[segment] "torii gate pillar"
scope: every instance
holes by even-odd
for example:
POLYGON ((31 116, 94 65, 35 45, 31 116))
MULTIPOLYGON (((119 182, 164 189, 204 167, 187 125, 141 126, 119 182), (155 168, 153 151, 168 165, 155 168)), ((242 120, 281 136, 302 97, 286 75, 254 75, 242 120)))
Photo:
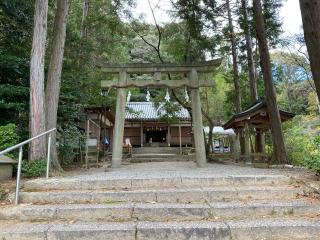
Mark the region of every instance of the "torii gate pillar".
MULTIPOLYGON (((196 154, 196 159, 198 167, 205 167, 207 163, 206 156, 204 137, 203 129, 202 116, 201 107, 201 103, 199 91, 199 88, 192 87, 191 90, 191 97, 192 113, 193 131, 196 154)), ((199 84, 197 71, 193 68, 189 76, 190 85, 193 86, 198 86, 199 84)))
MULTIPOLYGON (((115 118, 115 124, 113 130, 112 156, 112 168, 119 168, 121 165, 122 160, 123 142, 124 131, 125 117, 126 92, 125 88, 121 87, 117 89, 116 111, 115 118)), ((121 71, 120 73, 119 71, 119 81, 120 85, 125 85, 127 78, 127 74, 125 71, 121 71)))

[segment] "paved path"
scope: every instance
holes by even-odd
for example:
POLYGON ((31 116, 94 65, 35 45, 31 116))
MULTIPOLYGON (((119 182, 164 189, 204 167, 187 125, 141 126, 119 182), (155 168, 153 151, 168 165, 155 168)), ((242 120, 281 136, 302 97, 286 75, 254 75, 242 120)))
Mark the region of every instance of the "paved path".
POLYGON ((223 177, 232 176, 244 176, 248 175, 252 176, 271 175, 287 175, 288 172, 278 169, 261 169, 249 167, 244 167, 233 165, 213 164, 209 164, 204 168, 198 168, 195 163, 191 162, 159 162, 157 163, 139 163, 121 166, 121 168, 116 169, 112 169, 108 168, 107 172, 103 172, 82 174, 77 176, 70 177, 68 178, 85 179, 112 179, 135 178, 159 178, 190 177, 214 177, 219 176, 223 177))

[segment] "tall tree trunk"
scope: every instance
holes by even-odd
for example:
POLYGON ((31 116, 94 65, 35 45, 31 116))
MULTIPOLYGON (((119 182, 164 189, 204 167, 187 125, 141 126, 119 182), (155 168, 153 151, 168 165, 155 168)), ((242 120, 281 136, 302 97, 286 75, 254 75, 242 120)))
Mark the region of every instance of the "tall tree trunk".
POLYGON ((249 75, 250 90, 251 102, 253 103, 258 99, 257 86, 256 73, 254 63, 252 47, 252 40, 249 29, 248 13, 247 6, 247 0, 241 0, 242 4, 243 17, 244 21, 244 31, 246 40, 247 60, 249 75))
POLYGON ((260 0, 254 0, 253 3, 254 19, 256 32, 258 41, 261 64, 262 71, 264 80, 265 92, 267 102, 268 112, 271 128, 273 143, 274 156, 279 163, 287 163, 287 159, 283 136, 281 121, 279 112, 276 101, 276 96, 274 86, 272 81, 272 77, 271 64, 266 34, 264 18, 263 18, 261 2, 260 0))
POLYGON ((319 101, 320 99, 320 2, 317 0, 300 0, 300 6, 303 25, 304 35, 310 60, 311 69, 316 89, 319 101))
MULTIPOLYGON (((231 45, 232 52, 233 70, 233 77, 235 92, 235 107, 236 113, 240 113, 241 111, 241 93, 239 77, 238 70, 237 54, 236 41, 235 37, 233 24, 232 19, 232 15, 231 11, 230 0, 227 0, 226 3, 228 16, 229 32, 229 38, 231 45)), ((241 151, 242 154, 245 154, 245 140, 243 132, 243 130, 242 129, 239 133, 239 139, 241 151)))
POLYGON ((84 0, 83 5, 83 11, 81 25, 81 30, 80 34, 81 38, 85 38, 87 36, 86 19, 88 14, 89 8, 89 0, 84 0))
MULTIPOLYGON (((31 53, 30 72, 30 118, 29 125, 30 137, 33 137, 45 131, 45 118, 44 103, 45 99, 44 92, 44 67, 45 47, 47 31, 47 20, 48 4, 48 0, 36 0, 35 3, 34 26, 33 35, 32 49, 31 53)), ((37 159, 44 158, 46 153, 45 137, 32 141, 29 146, 29 162, 37 159)))
MULTIPOLYGON (((256 73, 255 69, 252 46, 252 39, 249 28, 248 12, 247 5, 247 0, 241 0, 242 10, 243 14, 244 28, 245 37, 246 41, 247 61, 249 76, 250 95, 251 101, 252 104, 258 100, 257 85, 256 73)), ((264 134, 256 131, 255 136, 255 147, 256 151, 262 149, 261 145, 262 145, 264 134)))
MULTIPOLYGON (((58 0, 54 24, 53 36, 50 59, 47 78, 46 93, 46 126, 47 130, 57 127, 57 113, 59 100, 61 77, 66 33, 67 18, 68 16, 69 0, 58 0)), ((54 133, 52 137, 51 157, 53 165, 56 169, 61 169, 59 162, 57 158, 56 141, 56 134, 54 133)))
POLYGON ((213 130, 214 124, 213 122, 209 122, 209 126, 208 139, 206 146, 206 156, 209 157, 212 150, 213 140, 213 130))
POLYGON ((229 36, 232 50, 233 70, 233 76, 235 91, 235 105, 236 111, 237 113, 241 112, 241 94, 239 78, 238 69, 237 55, 236 42, 234 31, 234 29, 232 19, 230 4, 230 0, 226 0, 228 14, 229 28, 229 36))

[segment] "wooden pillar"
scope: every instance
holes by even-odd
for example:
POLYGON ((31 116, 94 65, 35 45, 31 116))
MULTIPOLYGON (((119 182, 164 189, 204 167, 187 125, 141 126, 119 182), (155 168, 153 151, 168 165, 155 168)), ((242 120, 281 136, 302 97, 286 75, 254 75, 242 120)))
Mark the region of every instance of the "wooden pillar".
POLYGON ((143 147, 143 124, 141 121, 140 130, 140 137, 141 147, 143 147))
POLYGON ((256 129, 255 144, 255 149, 257 153, 263 153, 265 152, 264 148, 265 148, 264 144, 265 146, 265 135, 262 129, 256 129))
POLYGON ((168 126, 168 134, 167 139, 168 147, 172 146, 171 145, 171 132, 170 123, 168 126))
POLYGON ((266 141, 265 136, 266 138, 265 132, 261 131, 261 153, 265 154, 265 139, 266 141))
POLYGON ((207 162, 206 157, 205 144, 204 140, 203 127, 200 96, 199 91, 199 85, 197 71, 193 68, 190 73, 189 79, 191 87, 191 97, 192 113, 193 131, 196 153, 196 158, 198 167, 205 167, 207 162))
POLYGON ((250 136, 248 124, 249 123, 245 123, 244 134, 245 145, 244 146, 244 157, 245 155, 244 161, 246 162, 250 162, 250 136))
POLYGON ((182 154, 182 137, 181 134, 182 136, 181 131, 181 124, 179 121, 179 144, 180 154, 182 154))
POLYGON ((126 72, 122 71, 119 74, 119 82, 122 87, 117 89, 116 113, 115 117, 115 121, 113 133, 113 138, 112 159, 112 168, 119 168, 121 164, 122 160, 123 142, 124 131, 125 115, 126 93, 126 92, 125 88, 123 88, 125 84, 127 76, 126 72))
POLYGON ((239 162, 241 153, 240 142, 240 135, 242 132, 241 130, 237 129, 236 130, 236 135, 232 137, 233 143, 233 148, 234 158, 236 163, 239 162))
POLYGON ((88 160, 89 160, 88 156, 89 148, 88 143, 90 136, 90 132, 89 134, 90 128, 90 122, 88 118, 87 120, 86 135, 86 151, 85 160, 86 168, 90 167, 89 166, 89 164, 88 160))
POLYGON ((97 154, 96 159, 97 165, 98 167, 100 154, 101 138, 101 122, 102 120, 101 119, 102 117, 99 112, 98 117, 99 121, 99 125, 97 141, 97 154))
POLYGON ((256 154, 257 153, 261 153, 261 133, 260 129, 256 129, 255 138, 255 143, 254 145, 256 146, 254 146, 256 154))

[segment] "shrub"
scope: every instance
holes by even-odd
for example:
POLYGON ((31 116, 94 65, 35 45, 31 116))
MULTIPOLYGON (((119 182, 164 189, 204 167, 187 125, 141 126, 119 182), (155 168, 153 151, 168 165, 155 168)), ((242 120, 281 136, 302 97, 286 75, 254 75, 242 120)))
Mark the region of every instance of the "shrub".
POLYGON ((41 159, 30 162, 24 161, 22 163, 21 172, 23 176, 28 177, 37 177, 44 176, 44 175, 46 171, 46 162, 44 159, 41 159))
POLYGON ((8 125, 0 126, 0 151, 1 151, 18 143, 19 139, 19 137, 16 131, 16 127, 15 124, 6 124, 8 125))
POLYGON ((285 131, 285 136, 286 146, 288 157, 292 164, 295 165, 303 166, 316 171, 320 173, 320 138, 318 135, 318 131, 314 123, 314 119, 309 119, 306 117, 297 116, 294 120, 286 124, 285 131))
POLYGON ((312 157, 306 161, 305 162, 305 166, 317 172, 318 173, 320 173, 320 150, 319 152, 320 146, 320 136, 318 136, 314 138, 313 143, 315 147, 315 149, 310 153, 312 157))
POLYGON ((58 151, 58 157, 60 161, 63 166, 67 166, 71 164, 75 158, 76 154, 73 149, 80 147, 79 146, 83 140, 83 136, 76 126, 72 125, 68 125, 63 130, 62 134, 59 139, 59 143, 57 151, 58 151))

